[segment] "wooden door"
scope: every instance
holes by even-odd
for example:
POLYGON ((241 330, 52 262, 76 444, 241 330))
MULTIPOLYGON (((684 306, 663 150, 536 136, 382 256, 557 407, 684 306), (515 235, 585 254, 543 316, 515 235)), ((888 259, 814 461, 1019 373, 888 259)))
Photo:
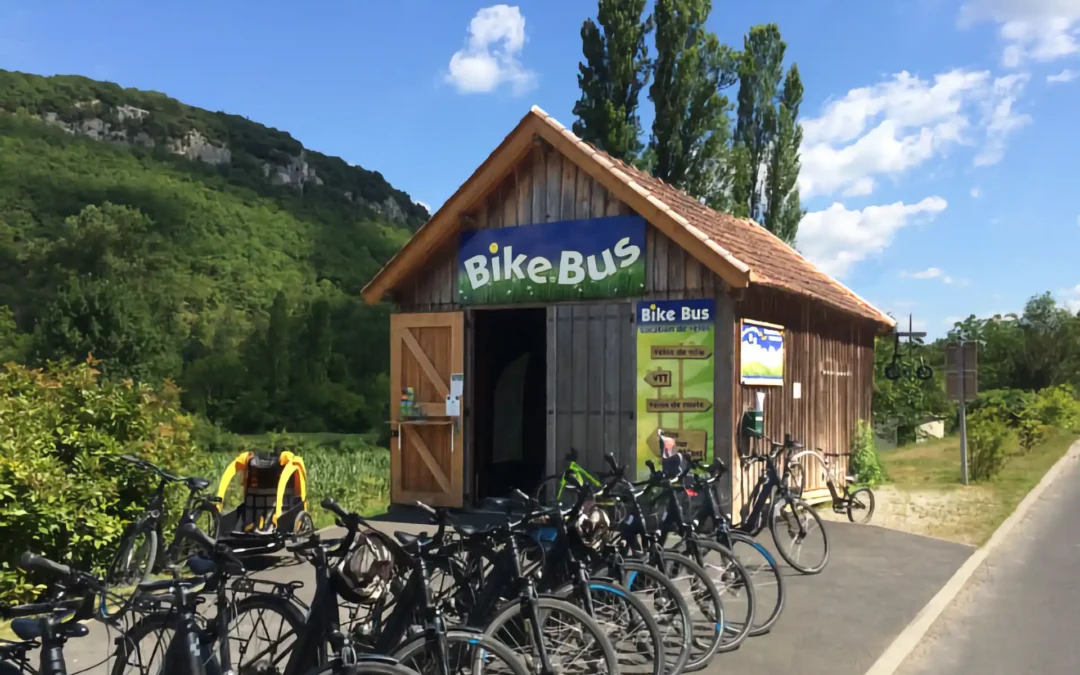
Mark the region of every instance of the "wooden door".
POLYGON ((391 439, 391 503, 411 505, 418 500, 433 506, 459 507, 463 506, 463 458, 461 418, 446 417, 446 397, 450 394, 451 373, 463 373, 464 351, 464 321, 462 312, 395 314, 391 316, 391 422, 396 435, 391 439), (423 416, 401 420, 400 397, 405 387, 413 387, 416 406, 423 416))

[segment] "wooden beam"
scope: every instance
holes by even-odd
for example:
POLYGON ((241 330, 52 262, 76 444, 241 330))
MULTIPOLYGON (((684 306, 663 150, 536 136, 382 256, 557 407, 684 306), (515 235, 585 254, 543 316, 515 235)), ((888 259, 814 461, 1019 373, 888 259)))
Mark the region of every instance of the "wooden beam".
POLYGON ((541 124, 534 114, 528 113, 500 145, 458 190, 380 271, 362 290, 361 295, 368 304, 378 303, 395 286, 428 262, 429 258, 447 238, 457 232, 461 212, 469 209, 490 193, 518 162, 532 150, 536 128, 541 124))
POLYGON ((429 380, 436 388, 440 396, 445 397, 449 395, 449 385, 443 380, 412 332, 411 328, 406 328, 401 332, 402 340, 413 356, 429 380))
POLYGON ((442 489, 444 493, 451 494, 451 487, 450 482, 433 456, 430 450, 419 434, 413 427, 406 423, 401 426, 409 440, 415 448, 418 454, 442 489))

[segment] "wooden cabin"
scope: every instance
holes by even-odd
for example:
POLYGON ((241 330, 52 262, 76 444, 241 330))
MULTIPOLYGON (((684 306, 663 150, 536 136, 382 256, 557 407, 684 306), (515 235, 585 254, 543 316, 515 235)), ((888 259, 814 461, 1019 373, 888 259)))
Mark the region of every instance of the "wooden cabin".
POLYGON ((787 432, 807 446, 846 453, 858 420, 870 419, 875 335, 894 327, 893 320, 816 267, 757 223, 713 211, 684 193, 593 148, 535 106, 499 146, 362 291, 367 303, 392 300, 391 339, 392 503, 462 506, 518 488, 529 493, 543 477, 558 473, 572 447, 589 470, 601 471, 607 451, 641 472, 648 458, 660 463, 657 429, 696 456, 720 456, 731 468, 729 494, 735 511, 750 481, 738 462, 741 420, 763 392, 764 436, 780 440, 787 432))

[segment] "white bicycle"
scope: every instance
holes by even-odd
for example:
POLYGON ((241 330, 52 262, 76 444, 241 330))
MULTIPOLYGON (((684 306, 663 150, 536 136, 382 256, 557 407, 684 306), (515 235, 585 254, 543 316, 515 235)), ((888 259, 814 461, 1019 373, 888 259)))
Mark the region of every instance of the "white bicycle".
POLYGON ((794 494, 801 496, 808 484, 809 471, 815 461, 823 467, 827 486, 831 496, 833 512, 846 513, 850 522, 866 524, 871 520, 875 507, 875 495, 869 487, 850 488, 858 481, 855 476, 848 475, 844 477, 842 494, 837 488, 836 474, 833 469, 831 460, 846 457, 850 459, 851 453, 826 453, 819 450, 802 450, 787 459, 789 480, 788 487, 794 494))

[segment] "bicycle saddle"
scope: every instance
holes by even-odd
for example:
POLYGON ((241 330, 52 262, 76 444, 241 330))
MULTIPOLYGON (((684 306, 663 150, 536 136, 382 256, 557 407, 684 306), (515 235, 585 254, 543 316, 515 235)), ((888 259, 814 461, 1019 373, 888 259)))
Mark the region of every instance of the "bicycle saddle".
POLYGON ((416 547, 431 540, 430 536, 426 532, 416 535, 401 531, 395 531, 394 534, 395 538, 407 549, 416 547))
MULTIPOLYGON (((11 630, 18 638, 24 641, 36 640, 41 637, 41 619, 32 617, 15 619, 11 623, 11 630)), ((61 624, 58 629, 63 636, 70 638, 78 638, 87 635, 89 631, 87 626, 78 622, 72 621, 61 624)))
POLYGON ((198 477, 189 477, 184 480, 186 486, 192 491, 201 491, 209 487, 210 481, 204 478, 198 477))
POLYGON ((519 501, 507 498, 489 497, 483 500, 482 505, 486 508, 494 510, 500 510, 505 512, 520 511, 524 509, 524 505, 519 501))

